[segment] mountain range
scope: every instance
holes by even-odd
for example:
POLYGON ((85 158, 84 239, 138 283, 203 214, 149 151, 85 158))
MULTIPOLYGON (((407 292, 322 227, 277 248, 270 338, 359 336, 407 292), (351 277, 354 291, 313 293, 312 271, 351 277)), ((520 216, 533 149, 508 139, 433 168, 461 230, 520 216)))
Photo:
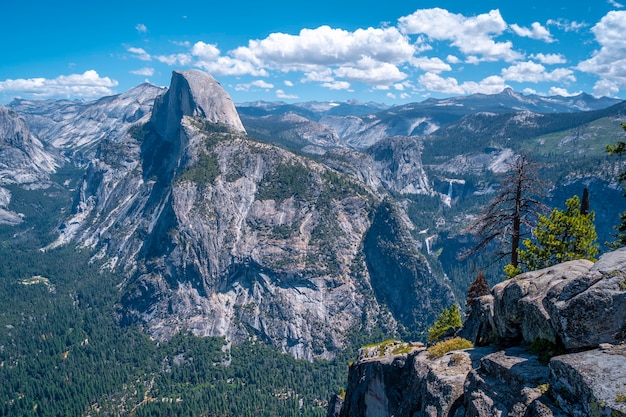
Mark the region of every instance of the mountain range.
MULTIPOLYGON (((625 207, 616 178, 625 163, 606 154, 605 146, 622 138, 626 103, 607 98, 526 96, 508 89, 497 95, 476 95, 390 107, 372 103, 235 103, 212 75, 195 71, 174 71, 169 89, 143 84, 124 93, 90 102, 16 100, 0 110, 0 223, 7 237, 33 233, 32 216, 22 211, 24 190, 38 192, 27 198, 72 199, 54 217, 54 227, 42 234, 40 250, 75 244, 118 275, 120 293, 116 314, 122 325, 140 325, 153 339, 168 340, 184 329, 198 336, 222 336, 239 344, 253 336, 300 359, 331 358, 348 345, 351 332, 378 329, 419 339, 443 308, 456 301, 460 303, 476 269, 455 259, 457 252, 470 242, 464 230, 497 189, 500 177, 514 157, 524 152, 545 165, 542 174, 551 184, 547 205, 562 205, 566 198, 589 188, 601 243, 610 240, 613 227, 625 207)), ((501 278, 492 272, 491 281, 501 278)))

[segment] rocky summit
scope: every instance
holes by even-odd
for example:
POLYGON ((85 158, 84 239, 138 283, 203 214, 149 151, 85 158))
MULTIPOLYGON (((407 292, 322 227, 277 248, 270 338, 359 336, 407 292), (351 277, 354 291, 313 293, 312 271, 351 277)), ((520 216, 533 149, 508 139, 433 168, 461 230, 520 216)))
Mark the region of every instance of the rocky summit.
POLYGON ((455 334, 469 340, 477 346, 471 349, 449 351, 441 355, 433 355, 433 350, 418 346, 386 342, 387 350, 376 346, 362 348, 357 362, 350 367, 345 398, 335 397, 328 415, 341 416, 444 416, 465 417, 517 416, 521 417, 574 416, 626 416, 626 248, 604 254, 595 264, 585 260, 568 262, 545 269, 526 273, 494 286, 490 294, 474 300, 468 320, 455 334))
MULTIPOLYGON (((174 71, 168 91, 149 90, 156 94, 152 108, 138 114, 131 125, 100 140, 94 149, 72 211, 59 229, 59 237, 48 248, 75 242, 92 249, 112 270, 119 271, 124 278, 120 285, 122 295, 118 313, 123 324, 140 324, 155 339, 167 340, 183 329, 199 336, 223 336, 235 343, 255 336, 301 359, 328 358, 347 346, 351 331, 381 326, 393 332, 400 326, 415 332, 424 331, 442 308, 454 299, 445 277, 436 274, 413 236, 413 227, 402 206, 385 198, 385 194, 330 166, 247 136, 230 97, 213 77, 200 71, 174 71), (390 270, 396 280, 389 286, 390 270)), ((430 192, 426 184, 411 182, 411 171, 420 172, 421 165, 412 163, 397 177, 390 173, 378 177, 376 184, 393 182, 400 191, 415 190, 430 192)), ((405 147, 393 145, 399 149, 386 152, 406 152, 405 147)))

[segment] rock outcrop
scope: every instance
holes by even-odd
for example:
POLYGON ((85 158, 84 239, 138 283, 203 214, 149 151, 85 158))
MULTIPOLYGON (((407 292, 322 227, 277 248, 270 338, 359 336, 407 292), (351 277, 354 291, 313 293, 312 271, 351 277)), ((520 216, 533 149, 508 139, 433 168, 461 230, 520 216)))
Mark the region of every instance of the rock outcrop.
POLYGON ((556 416, 626 416, 626 248, 603 255, 595 264, 586 260, 568 262, 538 271, 529 272, 494 286, 492 294, 474 299, 471 314, 458 334, 483 347, 449 352, 437 359, 430 358, 425 348, 404 352, 387 351, 377 358, 363 353, 372 349, 363 349, 356 363, 350 367, 345 399, 338 416, 433 416, 461 417, 516 416, 523 417, 556 416))

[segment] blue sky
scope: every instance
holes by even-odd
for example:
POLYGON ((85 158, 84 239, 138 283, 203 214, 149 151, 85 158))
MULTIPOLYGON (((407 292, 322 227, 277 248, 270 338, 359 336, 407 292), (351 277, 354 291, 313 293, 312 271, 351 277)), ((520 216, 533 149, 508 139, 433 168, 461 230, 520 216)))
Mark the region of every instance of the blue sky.
POLYGON ((0 104, 7 104, 14 98, 52 98, 89 99, 121 93, 145 81, 161 86, 168 86, 172 70, 196 68, 210 72, 238 103, 257 100, 297 102, 302 101, 358 100, 398 104, 473 93, 496 93, 508 86, 520 92, 544 95, 573 95, 583 92, 626 99, 626 8, 616 0, 573 1, 529 0, 519 2, 483 1, 478 2, 410 0, 353 1, 321 0, 304 2, 248 1, 162 1, 158 0, 60 1, 23 0, 0 2, 0 104))

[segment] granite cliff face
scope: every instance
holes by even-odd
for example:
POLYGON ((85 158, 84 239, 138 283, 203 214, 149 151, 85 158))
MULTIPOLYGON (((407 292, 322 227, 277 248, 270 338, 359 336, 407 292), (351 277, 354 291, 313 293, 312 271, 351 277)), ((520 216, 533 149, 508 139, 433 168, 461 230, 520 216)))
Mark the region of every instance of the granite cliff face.
POLYGON ((419 246, 410 233, 412 226, 400 206, 386 202, 368 186, 325 165, 270 144, 258 142, 247 137, 229 96, 210 75, 197 71, 174 72, 169 90, 157 97, 152 110, 123 133, 100 139, 84 180, 71 217, 61 226, 59 238, 52 246, 76 241, 93 249, 112 268, 123 271, 122 300, 119 313, 124 323, 141 324, 154 338, 167 339, 185 328, 200 336, 224 336, 235 343, 251 336, 259 337, 282 350, 302 358, 329 357, 346 346, 349 331, 380 325, 393 332, 399 322, 412 331, 424 330, 444 304, 454 299, 446 280, 434 274, 426 258, 415 249, 419 246), (389 296, 387 265, 404 264, 394 272, 394 289, 410 302, 402 303, 389 296), (385 234, 392 227, 393 243, 385 234))
POLYGON ((36 136, 32 134, 24 118, 3 106, 0 106, 0 224, 13 225, 21 223, 22 219, 19 214, 8 209, 12 196, 11 191, 4 187, 11 184, 31 188, 47 188, 50 184, 50 174, 54 173, 62 162, 60 155, 53 149, 47 148, 36 136))
POLYGON ((375 348, 362 348, 358 361, 350 368, 345 399, 335 399, 328 415, 343 416, 521 416, 625 416, 626 409, 626 248, 603 255, 596 264, 586 261, 572 261, 542 270, 527 273, 497 285, 492 290, 492 294, 475 300, 471 314, 457 334, 474 342, 479 348, 450 352, 438 358, 431 357, 426 349, 419 347, 372 352, 375 348))

